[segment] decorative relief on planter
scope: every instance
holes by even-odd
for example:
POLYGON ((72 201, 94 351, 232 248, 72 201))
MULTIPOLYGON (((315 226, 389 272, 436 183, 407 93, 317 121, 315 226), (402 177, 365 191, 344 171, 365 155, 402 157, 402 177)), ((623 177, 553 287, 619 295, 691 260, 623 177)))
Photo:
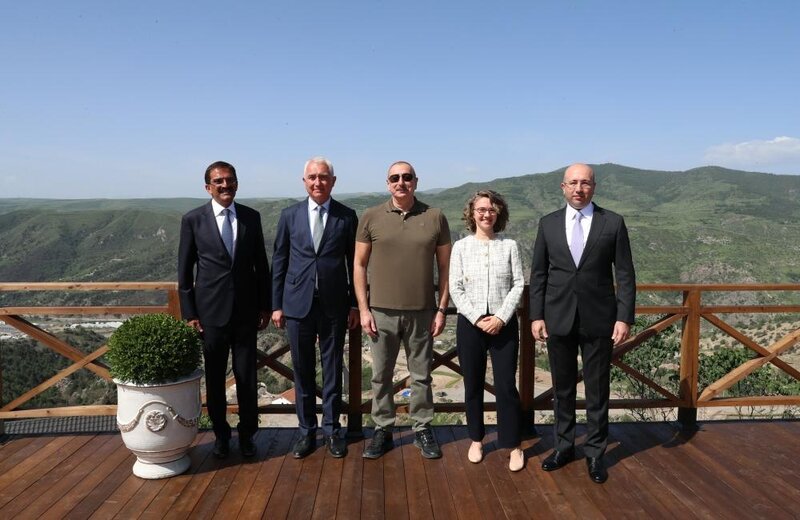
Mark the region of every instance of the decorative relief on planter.
MULTIPOLYGON (((145 403, 140 407, 135 417, 129 422, 125 424, 117 423, 118 427, 121 432, 129 432, 136 428, 146 408, 151 405, 156 404, 162 405, 173 419, 184 427, 191 428, 198 425, 199 415, 191 419, 184 418, 165 402, 156 400, 152 400, 145 403)), ((145 417, 145 424, 148 429, 153 432, 157 432, 163 430, 167 424, 168 416, 164 412, 157 410, 151 410, 145 417)))

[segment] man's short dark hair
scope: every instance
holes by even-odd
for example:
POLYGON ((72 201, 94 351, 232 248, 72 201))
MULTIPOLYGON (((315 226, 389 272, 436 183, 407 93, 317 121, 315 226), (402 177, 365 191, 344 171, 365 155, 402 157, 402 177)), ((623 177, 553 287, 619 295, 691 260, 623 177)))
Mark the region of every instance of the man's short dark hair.
POLYGON ((216 161, 209 165, 205 171, 205 184, 210 184, 210 175, 213 170, 218 169, 222 169, 227 170, 233 175, 234 179, 238 180, 236 175, 236 171, 233 165, 227 162, 223 161, 216 161))

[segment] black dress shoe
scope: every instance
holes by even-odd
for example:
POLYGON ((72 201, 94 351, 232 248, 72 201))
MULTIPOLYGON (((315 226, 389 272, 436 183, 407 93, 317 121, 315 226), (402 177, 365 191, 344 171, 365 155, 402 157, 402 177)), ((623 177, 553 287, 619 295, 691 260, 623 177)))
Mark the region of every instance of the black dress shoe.
POLYGON ((347 445, 346 440, 336 435, 325 436, 325 443, 327 446, 329 453, 335 458, 341 458, 347 455, 347 445))
POLYGON ((303 458, 310 454, 316 447, 316 437, 313 435, 304 435, 296 442, 293 448, 293 457, 298 459, 303 458))
POLYGON ((542 462, 542 469, 545 471, 552 471, 562 467, 574 459, 574 449, 561 451, 555 450, 542 462))
POLYGON ((228 457, 229 453, 229 443, 228 439, 223 439, 217 438, 214 444, 213 453, 216 458, 223 459, 228 457))
POLYGON ((587 457, 586 460, 589 475, 592 481, 600 484, 606 482, 608 475, 603 459, 599 457, 587 457))
POLYGON ((240 437, 239 441, 239 445, 242 456, 247 458, 255 456, 256 452, 256 447, 251 437, 240 437))

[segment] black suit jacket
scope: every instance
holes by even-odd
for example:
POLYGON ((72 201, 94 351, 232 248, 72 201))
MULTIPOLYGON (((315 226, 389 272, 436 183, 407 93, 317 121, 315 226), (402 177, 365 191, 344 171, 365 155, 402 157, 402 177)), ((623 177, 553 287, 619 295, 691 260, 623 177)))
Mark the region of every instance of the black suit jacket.
POLYGON ((318 288, 319 304, 327 317, 346 315, 349 308, 356 306, 352 275, 357 217, 354 210, 331 198, 327 220, 318 253, 314 249, 308 218, 308 199, 284 209, 281 213, 274 244, 272 288, 272 306, 274 310, 281 309, 286 317, 302 319, 310 312, 316 284, 318 288))
POLYGON ((210 201, 204 205, 188 212, 182 218, 180 236, 178 270, 178 283, 182 317, 186 319, 199 319, 201 325, 224 326, 230 322, 235 308, 238 314, 236 318, 251 319, 257 325, 258 311, 270 311, 270 279, 268 262, 264 244, 260 213, 246 206, 236 203, 237 231, 233 263, 222 241, 210 201))
POLYGON ((632 324, 634 320, 635 302, 635 275, 627 230, 623 218, 619 215, 595 205, 590 232, 579 266, 575 265, 568 246, 565 229, 566 208, 550 213, 540 220, 534 248, 530 286, 530 320, 544 319, 548 334, 563 336, 570 334, 576 313, 580 316, 582 329, 589 335, 598 337, 611 336, 615 321, 621 321, 632 324))

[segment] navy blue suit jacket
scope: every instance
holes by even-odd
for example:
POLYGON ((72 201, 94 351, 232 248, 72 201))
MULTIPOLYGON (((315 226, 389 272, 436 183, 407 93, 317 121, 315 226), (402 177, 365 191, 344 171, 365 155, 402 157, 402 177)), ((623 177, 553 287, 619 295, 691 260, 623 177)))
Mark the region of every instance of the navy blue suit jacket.
POLYGON ((206 204, 190 211, 182 217, 178 259, 178 283, 182 317, 187 320, 199 318, 201 325, 224 326, 230 322, 235 307, 242 318, 252 316, 254 326, 258 325, 258 312, 270 310, 270 284, 269 267, 264 242, 260 214, 249 207, 235 203, 237 219, 237 231, 233 263, 224 245, 210 201, 206 204))
POLYGON ((321 240, 319 251, 315 252, 308 219, 308 199, 304 200, 281 211, 274 244, 272 290, 272 310, 282 310, 285 317, 301 319, 308 315, 312 304, 315 286, 318 285, 319 304, 327 317, 340 316, 356 305, 352 276, 357 216, 354 210, 332 199, 323 236, 321 240))
POLYGON ((620 321, 632 324, 634 320, 635 302, 635 275, 628 235, 624 220, 620 215, 595 205, 590 232, 579 265, 575 265, 567 241, 565 228, 566 209, 562 208, 541 218, 534 247, 530 285, 530 320, 544 319, 548 334, 562 336, 569 335, 577 312, 581 320, 581 325, 587 334, 598 337, 611 336, 615 322, 620 321))

